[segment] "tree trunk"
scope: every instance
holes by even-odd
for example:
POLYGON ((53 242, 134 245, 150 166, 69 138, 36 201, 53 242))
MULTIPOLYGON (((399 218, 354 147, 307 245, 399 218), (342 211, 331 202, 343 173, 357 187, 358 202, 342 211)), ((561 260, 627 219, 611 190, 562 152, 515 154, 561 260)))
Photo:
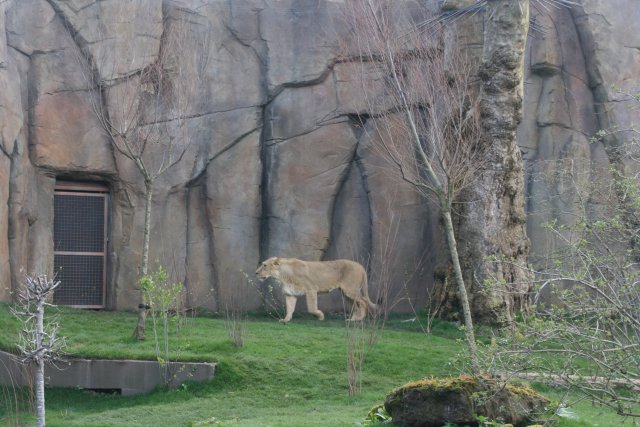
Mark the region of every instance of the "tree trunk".
MULTIPOLYGON (((142 260, 141 271, 142 276, 147 275, 148 271, 149 249, 150 236, 151 218, 152 201, 153 191, 153 183, 150 181, 146 181, 145 184, 146 195, 145 206, 145 216, 144 227, 142 260)), ((144 300, 144 294, 143 297, 144 300)))
MULTIPOLYGON (((151 216, 153 189, 153 182, 149 180, 145 180, 145 215, 143 237, 142 262, 141 267, 141 276, 147 275, 148 271, 149 247, 150 236, 151 216)), ((147 306, 144 290, 140 286, 140 302, 138 308, 138 322, 133 334, 136 339, 141 340, 145 340, 145 329, 147 306)))
POLYGON ((37 426, 41 427, 45 426, 45 405, 44 382, 44 360, 42 352, 44 327, 44 299, 42 299, 37 302, 38 305, 36 309, 36 342, 35 348, 38 355, 36 359, 35 384, 36 402, 36 414, 37 426))
POLYGON ((475 340, 475 334, 469 300, 463 276, 461 267, 450 209, 447 208, 448 204, 444 202, 440 202, 446 237, 451 260, 458 291, 458 297, 461 303, 464 317, 465 332, 473 373, 478 375, 480 372, 479 362, 475 340))
POLYGON ((531 280, 529 273, 521 267, 526 266, 529 249, 529 241, 526 233, 524 203, 524 174, 521 154, 516 142, 516 130, 521 118, 523 85, 524 55, 529 19, 529 0, 488 0, 485 21, 484 45, 479 73, 481 82, 480 101, 480 111, 483 129, 483 143, 487 144, 487 167, 462 197, 459 233, 466 238, 460 251, 465 279, 472 290, 472 311, 475 320, 494 322, 511 320, 515 311, 526 309, 531 280))

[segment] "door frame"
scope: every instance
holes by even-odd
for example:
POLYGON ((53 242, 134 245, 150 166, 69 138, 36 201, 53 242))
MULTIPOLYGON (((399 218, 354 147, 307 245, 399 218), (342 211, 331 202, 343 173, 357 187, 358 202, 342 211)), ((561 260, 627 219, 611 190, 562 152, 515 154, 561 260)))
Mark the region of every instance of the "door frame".
MULTIPOLYGON (((108 185, 100 182, 91 182, 73 181, 57 180, 54 189, 54 197, 67 195, 91 197, 100 197, 104 199, 103 226, 103 252, 84 252, 62 251, 56 251, 54 246, 53 255, 71 255, 79 255, 102 256, 102 287, 101 298, 102 304, 61 304, 69 307, 93 309, 101 309, 107 306, 106 302, 107 294, 106 290, 107 286, 108 230, 109 219, 108 215, 109 211, 109 199, 110 191, 108 185)), ((55 224, 55 216, 53 220, 55 224)))

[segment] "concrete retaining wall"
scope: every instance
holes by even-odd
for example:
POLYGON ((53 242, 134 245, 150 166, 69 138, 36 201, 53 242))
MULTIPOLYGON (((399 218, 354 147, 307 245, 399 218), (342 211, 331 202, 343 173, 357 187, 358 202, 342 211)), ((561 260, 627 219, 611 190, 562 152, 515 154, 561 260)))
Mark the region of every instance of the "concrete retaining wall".
MULTIPOLYGON (((162 373, 163 369, 158 362, 152 361, 130 360, 104 360, 71 359, 57 363, 53 366, 49 365, 45 367, 45 380, 47 385, 51 387, 70 387, 97 390, 115 390, 124 395, 129 395, 145 393, 151 391, 154 387, 164 384, 162 373)), ((177 387, 186 381, 208 381, 214 378, 215 364, 211 363, 196 363, 168 362, 169 387, 177 387)), ((32 383, 30 369, 19 362, 15 355, 0 350, 0 385, 27 385, 32 383)))

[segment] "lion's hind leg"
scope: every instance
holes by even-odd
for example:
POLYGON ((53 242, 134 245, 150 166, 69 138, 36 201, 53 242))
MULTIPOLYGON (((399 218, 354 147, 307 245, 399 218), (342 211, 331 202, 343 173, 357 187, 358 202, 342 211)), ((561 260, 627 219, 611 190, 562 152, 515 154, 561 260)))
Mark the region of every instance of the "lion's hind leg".
POLYGON ((353 303, 351 316, 349 320, 352 321, 360 321, 364 319, 366 315, 366 304, 362 304, 364 303, 357 290, 350 290, 345 287, 340 286, 340 288, 344 296, 348 298, 353 303))
POLYGON ((353 321, 363 321, 366 316, 366 303, 360 299, 358 299, 353 301, 352 315, 350 319, 348 320, 353 321))
POLYGON ((307 304, 308 312, 316 316, 318 320, 324 320, 324 316, 323 312, 318 309, 317 304, 317 293, 315 292, 308 292, 306 295, 306 300, 307 304))

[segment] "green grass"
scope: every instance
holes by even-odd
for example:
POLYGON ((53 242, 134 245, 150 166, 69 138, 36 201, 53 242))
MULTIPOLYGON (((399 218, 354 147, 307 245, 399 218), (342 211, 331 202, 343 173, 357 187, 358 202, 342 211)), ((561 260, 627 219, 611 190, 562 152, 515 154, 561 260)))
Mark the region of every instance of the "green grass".
POLYGON ((561 387, 553 387, 541 384, 533 384, 533 388, 553 401, 564 401, 568 405, 567 409, 577 417, 573 419, 568 417, 564 418, 558 418, 557 423, 555 427, 591 427, 636 426, 638 421, 630 417, 624 418, 617 415, 610 409, 598 404, 594 404, 588 399, 572 394, 567 395, 561 387))
MULTIPOLYGON (((392 317, 375 348, 368 356, 362 383, 362 392, 356 397, 348 397, 346 365, 346 331, 342 320, 334 318, 321 323, 305 316, 295 317, 291 324, 283 325, 271 317, 252 315, 247 324, 246 346, 234 350, 224 328, 224 320, 210 317, 189 317, 178 336, 174 336, 177 358, 192 361, 212 361, 218 364, 215 379, 207 384, 190 383, 178 390, 159 389, 147 395, 127 397, 70 389, 46 389, 47 426, 179 426, 202 425, 259 426, 352 426, 366 415, 370 407, 381 402, 390 390, 412 380, 436 375, 457 374, 450 363, 462 349, 459 339, 460 331, 454 326, 444 323, 436 325, 434 335, 424 335, 416 322, 408 322, 401 316, 392 317)), ((68 354, 81 357, 155 359, 149 321, 147 342, 137 342, 130 337, 135 324, 135 314, 76 310, 66 308, 58 310, 62 334, 68 337, 68 354)), ((17 338, 18 322, 13 319, 6 304, 0 304, 0 348, 12 349, 17 338)), ((595 418, 602 423, 583 424, 584 420, 580 409, 581 420, 564 426, 619 425, 619 420, 609 412, 595 418)), ((17 424, 8 399, 0 399, 0 424, 17 424)), ((19 413, 20 425, 32 423, 33 419, 27 413, 19 413)))

